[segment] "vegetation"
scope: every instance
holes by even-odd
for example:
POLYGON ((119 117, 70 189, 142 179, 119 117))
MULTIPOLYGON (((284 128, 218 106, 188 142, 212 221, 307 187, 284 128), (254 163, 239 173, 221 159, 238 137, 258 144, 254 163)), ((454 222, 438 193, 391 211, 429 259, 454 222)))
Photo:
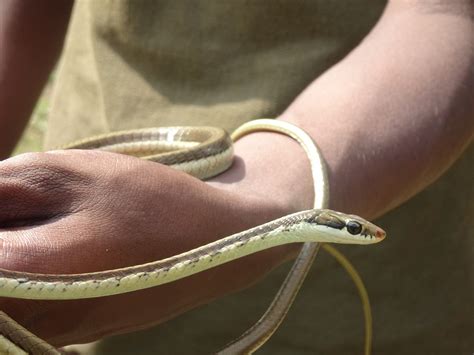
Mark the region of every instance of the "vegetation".
POLYGON ((52 85, 54 78, 51 77, 40 98, 37 103, 29 123, 23 135, 14 152, 14 155, 26 152, 36 151, 40 151, 43 149, 42 144, 47 125, 47 119, 49 111, 51 97, 52 85))

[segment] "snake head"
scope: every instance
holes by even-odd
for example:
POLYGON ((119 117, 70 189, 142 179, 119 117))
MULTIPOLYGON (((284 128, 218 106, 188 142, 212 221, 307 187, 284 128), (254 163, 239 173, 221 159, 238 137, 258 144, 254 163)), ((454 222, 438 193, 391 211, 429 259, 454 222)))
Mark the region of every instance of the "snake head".
POLYGON ((308 223, 313 223, 321 227, 325 228, 327 234, 331 236, 331 241, 336 242, 354 244, 370 244, 380 242, 385 238, 386 234, 384 230, 372 223, 356 215, 349 215, 330 210, 318 210, 313 216, 308 219, 308 223))

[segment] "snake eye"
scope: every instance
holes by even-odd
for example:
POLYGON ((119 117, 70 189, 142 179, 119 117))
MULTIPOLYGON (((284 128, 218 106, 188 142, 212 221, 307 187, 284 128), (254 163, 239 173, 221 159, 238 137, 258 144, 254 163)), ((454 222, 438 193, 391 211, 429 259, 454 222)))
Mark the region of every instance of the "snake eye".
POLYGON ((348 221, 346 225, 347 230, 350 234, 355 235, 360 234, 362 230, 362 228, 361 224, 355 221, 348 221))

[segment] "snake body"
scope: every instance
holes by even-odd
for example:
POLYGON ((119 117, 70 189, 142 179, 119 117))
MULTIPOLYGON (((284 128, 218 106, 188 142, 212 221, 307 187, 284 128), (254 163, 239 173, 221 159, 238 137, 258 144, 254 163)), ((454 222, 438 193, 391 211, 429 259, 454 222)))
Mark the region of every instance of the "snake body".
MULTIPOLYGON (((305 243, 292 271, 282 287, 269 311, 245 336, 225 349, 223 353, 252 352, 263 344, 281 322, 297 292, 317 251, 319 243, 372 244, 380 241, 386 236, 382 229, 361 218, 322 208, 327 205, 327 187, 325 171, 319 152, 308 135, 288 123, 272 120, 251 121, 248 128, 242 128, 233 135, 234 139, 251 131, 260 130, 275 130, 293 137, 304 147, 311 161, 315 187, 315 209, 292 214, 169 258, 140 265, 99 272, 80 274, 37 274, 0 269, 0 297, 9 297, 29 299, 74 299, 98 297, 123 293, 156 286, 173 281, 271 247, 288 243, 305 243)), ((219 174, 231 165, 233 151, 230 137, 222 130, 210 127, 168 127, 119 132, 83 140, 63 148, 72 149, 97 149, 126 154, 169 165, 203 179, 219 174)), ((12 342, 25 349, 49 346, 22 328, 4 314, 0 313, 0 332, 12 342), (14 340, 15 336, 8 336, 8 332, 13 334, 24 333, 25 344, 14 340)), ((4 342, 0 337, 0 348, 4 342)))
POLYGON ((129 155, 166 165, 189 174, 199 179, 204 180, 219 174, 228 169, 232 163, 233 155, 233 147, 231 138, 222 128, 207 127, 166 127, 148 128, 117 132, 90 137, 61 147, 61 149, 93 149, 129 155))
POLYGON ((370 244, 380 241, 383 236, 377 227, 354 216, 348 216, 331 210, 310 210, 293 214, 230 236, 187 252, 161 260, 141 265, 100 272, 81 274, 48 275, 11 271, 0 269, 0 297, 52 300, 89 298, 107 296, 129 292, 156 286, 177 280, 250 254, 282 244, 302 242, 326 242, 352 244, 370 244), (348 232, 346 227, 347 223, 360 225, 364 230, 355 235, 348 232))

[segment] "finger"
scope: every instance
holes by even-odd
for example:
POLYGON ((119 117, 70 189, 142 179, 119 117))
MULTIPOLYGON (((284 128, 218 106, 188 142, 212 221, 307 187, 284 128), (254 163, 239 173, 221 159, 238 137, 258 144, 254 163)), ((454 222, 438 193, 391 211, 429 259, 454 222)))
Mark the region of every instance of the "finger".
POLYGON ((77 189, 70 188, 79 181, 84 181, 84 178, 73 171, 64 168, 51 155, 40 153, 26 154, 0 163, 0 208, 0 228, 4 228, 39 224, 71 209, 70 203, 77 189))

